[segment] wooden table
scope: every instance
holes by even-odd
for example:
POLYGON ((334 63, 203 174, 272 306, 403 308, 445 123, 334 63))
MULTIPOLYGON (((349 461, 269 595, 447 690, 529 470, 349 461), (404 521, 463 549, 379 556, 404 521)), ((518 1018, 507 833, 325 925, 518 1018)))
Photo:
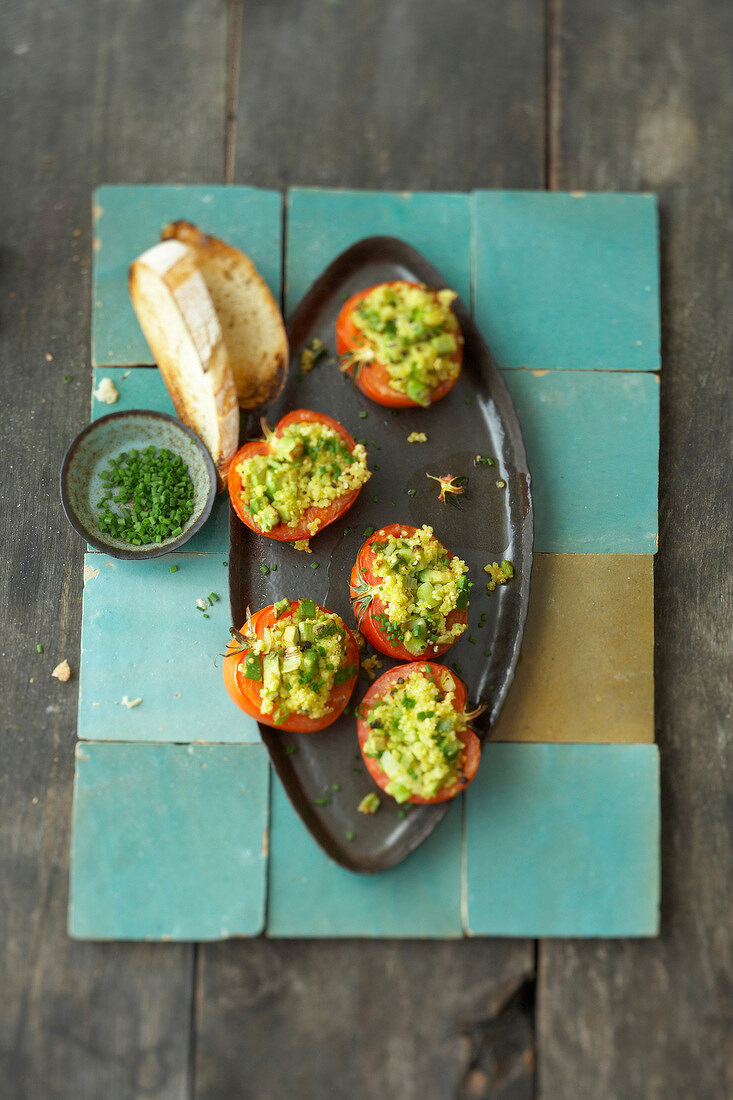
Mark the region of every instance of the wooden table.
POLYGON ((3 893, 0 915, 0 1096, 25 1098, 400 1098, 719 1098, 730 1094, 731 848, 726 803, 730 769, 730 564, 725 555, 730 514, 730 214, 733 9, 718 0, 604 3, 599 0, 453 0, 303 0, 299 3, 168 0, 131 4, 122 0, 10 1, 0 17, 4 184, 0 262, 3 419, 2 570, 3 751, 0 769, 0 853, 3 893), (466 190, 477 187, 658 191, 662 218, 663 337, 660 544, 656 565, 657 707, 663 790, 663 926, 658 941, 298 942, 260 939, 203 946, 72 943, 65 931, 76 687, 48 677, 62 656, 78 669, 82 544, 61 515, 56 478, 65 446, 89 418, 90 192, 95 183, 154 181, 466 190))

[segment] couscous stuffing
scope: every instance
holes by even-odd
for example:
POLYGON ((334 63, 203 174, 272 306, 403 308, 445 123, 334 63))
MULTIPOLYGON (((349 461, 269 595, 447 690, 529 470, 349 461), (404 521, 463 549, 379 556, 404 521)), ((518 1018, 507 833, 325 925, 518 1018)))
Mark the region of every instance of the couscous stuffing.
MULTIPOLYGON (((352 315, 352 322, 365 338, 372 359, 384 365, 390 378, 390 388, 407 396, 418 405, 429 406, 432 391, 443 381, 455 379, 460 372, 461 364, 455 355, 463 341, 459 324, 450 305, 457 296, 452 290, 434 291, 424 286, 401 282, 378 285, 357 304, 352 315)), ((363 351, 357 350, 353 358, 368 361, 363 351)))
MULTIPOLYGON (((268 532, 279 525, 296 526, 310 507, 326 508, 339 498, 363 485, 371 476, 366 464, 366 450, 360 443, 350 452, 342 437, 331 427, 315 421, 298 421, 288 425, 282 435, 270 437, 270 452, 241 460, 237 468, 241 483, 241 502, 261 531, 268 532)), ((309 534, 314 535, 322 523, 317 516, 309 524, 309 534)))
POLYGON ((318 608, 312 600, 303 599, 292 612, 290 600, 283 600, 274 605, 279 617, 273 625, 265 628, 263 637, 251 638, 245 634, 247 656, 243 668, 243 678, 262 682, 260 709, 263 714, 271 715, 276 723, 282 724, 292 712, 317 719, 330 713, 329 697, 334 686, 345 683, 357 674, 357 666, 346 664, 346 632, 343 622, 338 615, 318 608))
POLYGON ((457 557, 450 558, 445 548, 434 536, 431 526, 424 525, 412 534, 403 529, 400 537, 390 536, 384 541, 377 540, 371 543, 372 558, 369 569, 380 578, 380 586, 363 585, 364 607, 376 594, 385 606, 384 612, 374 617, 376 624, 394 644, 403 644, 408 651, 417 655, 439 646, 453 643, 466 629, 465 623, 454 623, 448 628, 446 618, 455 610, 464 611, 468 608, 470 586, 467 564, 457 557))
POLYGON ((453 682, 446 675, 446 686, 435 681, 430 668, 423 670, 411 672, 404 681, 372 704, 362 718, 369 728, 369 735, 362 747, 365 756, 377 759, 380 767, 390 780, 383 789, 400 803, 414 796, 433 799, 440 789, 458 782, 463 744, 458 735, 469 727, 464 711, 455 709, 453 682))

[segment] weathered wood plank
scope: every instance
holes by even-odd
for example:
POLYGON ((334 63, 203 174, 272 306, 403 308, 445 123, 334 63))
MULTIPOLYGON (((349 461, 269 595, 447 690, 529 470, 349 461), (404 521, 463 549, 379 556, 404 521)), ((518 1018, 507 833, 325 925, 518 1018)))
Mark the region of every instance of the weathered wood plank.
MULTIPOLYGON (((244 7, 237 121, 236 182, 285 187, 296 184, 357 187, 468 190, 477 186, 540 187, 543 181, 543 14, 540 2, 486 6, 478 0, 463 0, 448 7, 437 0, 361 0, 346 4, 308 0, 300 5, 264 4, 244 7)), ((261 940, 202 946, 197 1022, 196 1095, 206 1100, 243 1095, 263 1100, 296 1095, 307 1100, 395 1096, 425 1100, 532 1095, 534 1072, 533 1035, 534 948, 530 941, 400 942, 261 940)))
POLYGON ((553 85, 559 92, 551 106, 551 182, 557 188, 657 190, 660 196, 662 233, 663 362, 661 401, 660 540, 655 579, 658 742, 661 748, 663 803, 662 936, 656 942, 549 942, 541 944, 539 996, 539 1088, 545 1100, 581 1097, 626 1100, 684 1097, 715 1100, 733 1091, 733 1066, 730 1061, 731 915, 733 903, 730 821, 731 576, 726 543, 730 504, 730 363, 733 346, 728 265, 732 241, 728 208, 733 165, 730 133, 733 93, 728 47, 733 37, 733 9, 720 2, 645 4, 566 0, 556 8, 553 85))
POLYGON ((216 0, 171 0, 142 6, 92 0, 25 4, 15 1, 1 10, 4 198, 0 207, 0 310, 0 372, 2 483, 0 582, 3 671, 0 855, 3 900, 0 916, 2 1006, 0 1010, 0 1094, 8 1099, 45 1097, 178 1098, 187 1095, 192 955, 190 946, 99 945, 70 942, 66 933, 69 824, 76 711, 76 675, 65 685, 50 677, 50 670, 65 656, 77 673, 84 546, 63 519, 56 486, 64 447, 88 420, 91 371, 89 366, 90 202, 92 186, 103 180, 221 179, 223 170, 226 11, 216 0))
POLYGON ((533 1095, 533 951, 520 941, 469 940, 440 942, 263 940, 244 943, 229 942, 201 948, 196 1095, 207 1100, 229 1100, 236 1096, 268 1100, 295 1096, 315 1100, 383 1100, 384 1096, 408 1100, 498 1097, 527 1100, 533 1095))
POLYGON ((244 7, 237 124, 236 181, 264 186, 314 185, 415 190, 469 190, 480 187, 541 188, 543 168, 544 23, 542 5, 535 0, 488 4, 479 0, 351 0, 347 3, 306 0, 298 4, 251 4, 244 7))

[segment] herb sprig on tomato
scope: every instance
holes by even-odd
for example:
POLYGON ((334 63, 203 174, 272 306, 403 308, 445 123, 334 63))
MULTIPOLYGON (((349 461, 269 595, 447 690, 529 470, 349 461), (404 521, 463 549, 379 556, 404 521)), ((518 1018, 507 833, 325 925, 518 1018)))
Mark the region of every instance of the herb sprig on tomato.
POLYGON ((433 534, 432 528, 425 525, 420 529, 404 524, 394 523, 374 532, 361 547, 351 574, 350 594, 359 628, 370 643, 384 654, 399 660, 411 661, 423 655, 433 658, 445 652, 466 629, 470 584, 465 563, 453 555, 433 534))
POLYGON ((430 662, 415 662, 395 667, 384 674, 370 687, 357 711, 357 727, 360 746, 367 769, 380 788, 400 802, 429 803, 447 801, 465 789, 476 773, 480 759, 480 741, 468 723, 479 711, 466 712, 466 687, 455 674, 444 666, 430 662))
POLYGON ((231 501, 237 515, 252 531, 280 541, 296 541, 308 539, 343 515, 354 503, 362 486, 371 475, 366 465, 366 451, 339 422, 323 413, 302 409, 289 413, 271 431, 263 421, 264 438, 244 445, 234 457, 229 468, 228 487, 231 501))
POLYGON ((236 704, 248 714, 264 724, 287 731, 312 732, 328 727, 340 714, 350 698, 359 670, 358 648, 353 635, 340 617, 307 599, 289 601, 284 599, 259 611, 250 617, 241 631, 233 631, 234 637, 226 652, 223 672, 226 689, 236 704))
POLYGON ((343 305, 336 322, 337 351, 343 356, 342 369, 351 374, 357 387, 372 400, 388 407, 427 407, 446 395, 456 383, 462 366, 463 336, 450 304, 457 296, 450 290, 435 291, 421 284, 404 281, 393 281, 364 289, 351 296, 343 305))

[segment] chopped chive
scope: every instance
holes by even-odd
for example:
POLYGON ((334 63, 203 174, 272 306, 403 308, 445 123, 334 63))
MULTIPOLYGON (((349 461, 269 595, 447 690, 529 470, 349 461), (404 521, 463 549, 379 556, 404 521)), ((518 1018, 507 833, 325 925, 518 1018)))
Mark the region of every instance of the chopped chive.
POLYGON ((414 497, 416 494, 416 489, 412 488, 407 490, 407 495, 414 497))
POLYGON ((170 573, 174 573, 178 571, 178 566, 174 564, 175 565, 170 565, 169 570, 170 573))
POLYGON ((343 533, 343 535, 344 537, 348 535, 349 534, 351 529, 350 528, 346 528, 343 533))
POLYGON ((465 398, 465 403, 466 405, 470 405, 473 403, 473 399, 470 395, 465 398))
POLYGON ((38 643, 40 644, 37 644, 36 649, 37 653, 41 654, 44 652, 44 648, 42 644, 38 643))
POLYGON ((451 666, 453 668, 457 675, 461 675, 461 668, 457 663, 453 662, 451 666))
POLYGON ((63 377, 63 381, 66 383, 70 382, 71 380, 71 376, 67 375, 64 375, 63 377))
POLYGON ((496 685, 492 684, 493 685, 489 685, 489 690, 492 691, 496 690, 496 685))
POLYGON ((477 644, 477 638, 474 636, 469 636, 469 643, 473 644, 477 644))
POLYGON ((203 615, 202 617, 206 619, 209 619, 210 617, 207 613, 203 613, 203 615))
POLYGON ((277 571, 278 566, 277 563, 273 563, 271 564, 270 565, 270 570, 273 571, 277 571))
POLYGON ((358 444, 365 445, 367 441, 363 438, 361 438, 356 441, 358 444))
POLYGON ((372 447, 373 447, 377 450, 378 450, 382 449, 379 443, 373 440, 371 442, 370 440, 372 447))
POLYGON ((364 531, 364 536, 368 538, 369 537, 374 533, 375 529, 372 527, 367 527, 364 531))
POLYGON ((484 652, 484 656, 487 658, 491 656, 491 651, 490 649, 486 649, 484 652))
POLYGON ((357 835, 352 831, 346 833, 346 839, 349 841, 353 841, 357 835))
POLYGON ((297 753, 298 749, 298 745, 291 744, 286 747, 286 753, 291 755, 297 753))
POLYGON ((480 621, 483 622, 485 622, 487 618, 487 617, 486 613, 482 613, 480 617, 480 621))
POLYGON ((358 415, 360 419, 366 419, 368 415, 367 411, 365 410, 361 410, 358 415))
POLYGON ((311 567, 314 571, 315 570, 319 568, 319 562, 313 562, 311 563, 311 567))
POLYGON ((350 705, 347 705, 343 710, 342 714, 343 713, 347 715, 350 714, 352 709, 350 705))
POLYGON ((392 409, 390 410, 390 414, 392 417, 396 417, 398 414, 397 410, 396 409, 392 409))
POLYGON ((335 792, 337 792, 341 790, 341 785, 337 783, 333 783, 331 789, 335 792))
POLYGON ((331 800, 330 796, 326 795, 319 798, 313 799, 313 804, 316 806, 326 806, 331 804, 331 800))
POLYGON ((269 575, 270 571, 270 569, 268 565, 262 564, 260 567, 261 571, 265 576, 269 575))
POLYGON ((362 774, 361 768, 359 767, 352 767, 352 772, 356 774, 362 774))
POLYGON ((372 499, 374 503, 378 503, 379 501, 379 500, 378 496, 374 495, 372 499))

